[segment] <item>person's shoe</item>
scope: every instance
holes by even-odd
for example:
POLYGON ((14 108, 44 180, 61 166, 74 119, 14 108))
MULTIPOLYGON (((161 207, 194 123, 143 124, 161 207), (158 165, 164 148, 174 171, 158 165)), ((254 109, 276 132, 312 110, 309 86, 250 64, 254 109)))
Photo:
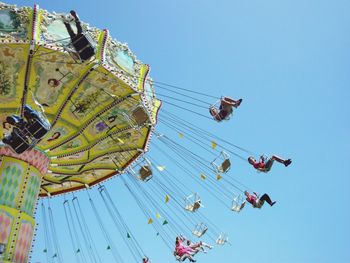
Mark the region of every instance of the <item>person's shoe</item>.
POLYGON ((74 18, 76 20, 80 20, 77 14, 74 10, 71 10, 70 13, 74 18))
POLYGON ((242 101, 242 99, 240 99, 236 102, 235 106, 236 108, 239 107, 242 101))
POLYGON ((291 159, 287 159, 284 163, 285 167, 289 166, 292 162, 292 160, 291 159))
POLYGON ((277 202, 275 201, 271 203, 271 207, 272 206, 277 202))

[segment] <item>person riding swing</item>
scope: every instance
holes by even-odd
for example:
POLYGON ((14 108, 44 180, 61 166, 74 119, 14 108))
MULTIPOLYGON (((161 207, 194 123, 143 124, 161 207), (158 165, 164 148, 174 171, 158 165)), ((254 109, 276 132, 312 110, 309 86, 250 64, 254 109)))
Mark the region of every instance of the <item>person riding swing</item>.
POLYGON ((74 10, 71 10, 70 13, 74 20, 76 26, 77 32, 75 33, 72 28, 69 20, 66 16, 62 16, 62 19, 65 26, 70 37, 72 46, 73 46, 76 52, 76 53, 82 61, 84 61, 88 60, 95 55, 95 50, 92 43, 91 42, 83 32, 80 19, 79 18, 77 14, 74 10))

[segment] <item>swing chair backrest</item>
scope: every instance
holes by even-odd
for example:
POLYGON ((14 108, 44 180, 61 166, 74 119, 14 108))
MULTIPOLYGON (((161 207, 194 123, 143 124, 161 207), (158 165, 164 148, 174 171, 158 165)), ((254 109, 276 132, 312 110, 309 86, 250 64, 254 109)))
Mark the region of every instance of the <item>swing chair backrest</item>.
POLYGON ((152 170, 150 166, 148 165, 144 165, 143 167, 142 165, 139 171, 139 175, 141 180, 145 182, 149 181, 152 177, 152 170))
POLYGON ((229 159, 225 159, 224 161, 219 168, 220 172, 225 173, 230 169, 231 165, 231 163, 229 159))

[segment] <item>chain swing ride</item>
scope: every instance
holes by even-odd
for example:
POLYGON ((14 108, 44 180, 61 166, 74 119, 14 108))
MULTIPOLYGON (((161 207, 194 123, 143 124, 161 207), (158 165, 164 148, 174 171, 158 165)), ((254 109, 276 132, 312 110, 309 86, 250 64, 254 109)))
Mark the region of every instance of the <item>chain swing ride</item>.
POLYGON ((65 14, 50 13, 36 5, 32 8, 0 3, 0 164, 0 261, 20 263, 29 261, 35 230, 35 215, 37 203, 40 198, 41 221, 38 226, 43 229, 46 262, 65 262, 58 238, 62 231, 57 231, 57 222, 50 200, 60 195, 64 195, 63 212, 72 249, 76 262, 102 262, 101 254, 96 245, 91 227, 87 222, 88 214, 93 216, 104 239, 106 251, 111 254, 115 262, 127 262, 120 250, 120 245, 111 234, 100 211, 104 208, 135 262, 151 262, 151 258, 144 250, 119 208, 116 200, 103 182, 115 177, 125 188, 155 232, 178 261, 195 261, 196 254, 213 248, 210 244, 223 245, 229 243, 228 234, 204 214, 206 193, 210 195, 226 208, 240 213, 248 201, 254 208, 261 208, 265 201, 274 205, 266 193, 262 196, 248 194, 250 189, 230 175, 231 166, 236 165, 234 159, 243 160, 245 164, 252 165, 257 171, 268 172, 275 161, 288 166, 292 161, 273 155, 270 159, 262 156, 258 162, 254 158, 257 154, 217 136, 169 111, 172 107, 218 123, 228 121, 241 105, 242 99, 236 100, 226 96, 217 97, 161 82, 155 81, 149 77, 149 66, 138 61, 127 45, 112 39, 108 30, 100 30, 83 23, 75 11, 65 14), (181 175, 175 174, 158 160, 155 153, 164 157, 181 171, 181 175), (81 195, 74 193, 79 190, 86 190, 89 213, 80 206, 81 195), (101 208, 90 193, 95 190, 100 196, 101 208), (164 127, 176 134, 164 133, 160 127, 164 127), (196 190, 190 189, 190 185, 199 186, 196 190))

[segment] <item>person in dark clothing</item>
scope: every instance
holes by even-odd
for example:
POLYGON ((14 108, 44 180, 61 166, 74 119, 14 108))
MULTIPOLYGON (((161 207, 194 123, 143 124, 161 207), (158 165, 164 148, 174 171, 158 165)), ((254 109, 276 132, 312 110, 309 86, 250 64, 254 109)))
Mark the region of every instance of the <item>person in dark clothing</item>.
POLYGON ((72 28, 69 20, 64 15, 63 20, 63 22, 71 39, 72 44, 74 48, 79 56, 79 58, 83 61, 90 59, 91 57, 95 55, 95 51, 92 44, 89 40, 84 34, 82 29, 81 22, 77 14, 74 10, 71 10, 70 13, 74 20, 76 26, 77 32, 75 33, 72 28))
POLYGON ((273 206, 276 202, 277 201, 272 201, 268 194, 263 194, 259 199, 259 195, 257 193, 253 192, 253 194, 251 194, 247 191, 244 192, 244 193, 246 197, 246 201, 250 203, 254 208, 260 208, 264 205, 265 201, 271 206, 273 206))

